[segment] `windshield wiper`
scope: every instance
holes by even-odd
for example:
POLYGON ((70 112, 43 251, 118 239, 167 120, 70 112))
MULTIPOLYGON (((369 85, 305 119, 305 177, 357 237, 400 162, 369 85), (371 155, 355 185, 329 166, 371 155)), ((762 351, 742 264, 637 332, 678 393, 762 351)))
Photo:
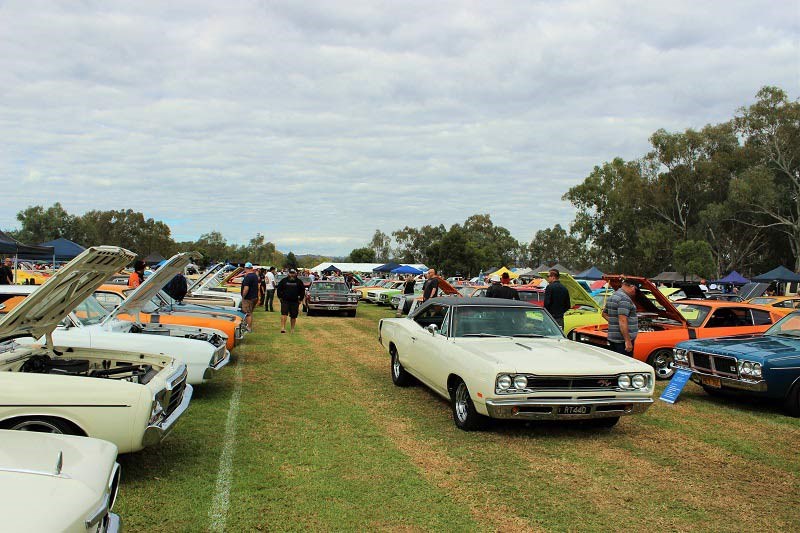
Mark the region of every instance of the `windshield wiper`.
POLYGON ((501 335, 486 333, 469 333, 471 334, 465 334, 461 336, 463 337, 504 337, 501 335))
POLYGON ((514 337, 518 337, 533 338, 544 338, 545 336, 546 335, 538 334, 516 334, 512 336, 514 337))

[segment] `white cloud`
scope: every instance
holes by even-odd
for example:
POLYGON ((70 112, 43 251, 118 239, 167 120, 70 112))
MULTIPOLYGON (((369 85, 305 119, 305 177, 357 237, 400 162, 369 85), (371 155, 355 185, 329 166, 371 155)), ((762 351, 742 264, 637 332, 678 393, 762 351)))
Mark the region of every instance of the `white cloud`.
POLYGON ((633 1, 509 2, 179 2, 157 3, 101 2, 71 3, 16 1, 0 5, 0 135, 0 177, 6 185, 0 208, 0 228, 14 225, 16 212, 28 205, 60 201, 70 212, 130 207, 158 219, 181 221, 172 227, 180 240, 218 229, 231 241, 245 242, 259 231, 285 251, 343 254, 367 242, 377 227, 388 233, 405 225, 454 224, 475 213, 488 213, 520 239, 529 240, 536 230, 572 220, 573 208, 559 198, 597 165, 616 156, 635 158, 648 151, 647 137, 658 128, 680 130, 728 119, 764 85, 778 85, 794 93, 800 85, 797 5, 793 2, 637 2, 633 1))

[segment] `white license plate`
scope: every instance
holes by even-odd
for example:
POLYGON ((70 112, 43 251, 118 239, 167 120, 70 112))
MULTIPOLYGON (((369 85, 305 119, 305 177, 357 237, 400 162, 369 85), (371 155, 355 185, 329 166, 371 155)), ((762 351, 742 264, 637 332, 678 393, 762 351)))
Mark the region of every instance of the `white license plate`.
POLYGON ((327 305, 327 310, 339 310, 339 306, 333 305, 329 305, 328 307, 327 305))

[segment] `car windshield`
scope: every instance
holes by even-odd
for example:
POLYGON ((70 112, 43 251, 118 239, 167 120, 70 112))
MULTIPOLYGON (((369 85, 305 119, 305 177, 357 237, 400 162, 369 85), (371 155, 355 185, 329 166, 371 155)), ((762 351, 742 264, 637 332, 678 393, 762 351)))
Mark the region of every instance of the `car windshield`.
POLYGON ((675 307, 687 321, 688 325, 692 327, 699 327, 704 321, 710 311, 710 307, 692 304, 677 304, 675 307))
POLYGON ((330 282, 316 282, 311 287, 311 292, 326 292, 345 293, 349 292, 348 288, 344 283, 330 282))
POLYGON ((755 298, 751 300, 750 299, 750 303, 758 305, 769 305, 775 302, 777 298, 755 298))
POLYGON ((504 336, 537 337, 563 337, 561 330, 548 314, 541 308, 524 307, 482 306, 456 306, 453 318, 453 337, 481 337, 504 336))
POLYGON ((98 324, 107 316, 108 312, 97 300, 94 296, 89 296, 74 309, 74 313, 82 325, 87 326, 98 324))
POLYGON ((765 332, 763 335, 793 337, 800 337, 800 313, 795 312, 788 315, 776 323, 765 332))

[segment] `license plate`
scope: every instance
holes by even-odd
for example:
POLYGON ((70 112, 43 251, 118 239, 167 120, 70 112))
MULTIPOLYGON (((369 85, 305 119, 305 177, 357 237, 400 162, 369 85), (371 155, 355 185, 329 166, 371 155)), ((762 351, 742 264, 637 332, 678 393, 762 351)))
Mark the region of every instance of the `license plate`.
POLYGON ((721 382, 720 378, 711 376, 701 376, 701 384, 714 388, 721 388, 721 382))
POLYGON ((326 309, 331 310, 338 310, 339 308, 339 306, 334 305, 330 305, 326 307, 328 308, 326 309))
POLYGON ((565 405, 559 407, 558 413, 570 415, 571 414, 590 414, 590 406, 586 405, 565 405))

